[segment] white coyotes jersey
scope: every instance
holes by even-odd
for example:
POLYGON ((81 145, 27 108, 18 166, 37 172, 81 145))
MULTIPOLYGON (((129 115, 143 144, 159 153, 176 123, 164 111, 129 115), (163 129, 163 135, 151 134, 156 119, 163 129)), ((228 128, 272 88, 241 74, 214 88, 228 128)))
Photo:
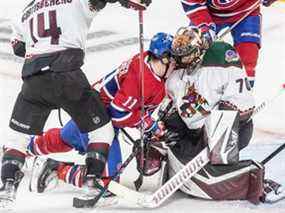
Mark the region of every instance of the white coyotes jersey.
POLYGON ((169 77, 166 83, 166 89, 168 94, 173 101, 181 117, 189 128, 192 129, 200 128, 204 125, 205 119, 211 110, 216 109, 221 101, 226 103, 243 112, 254 107, 254 99, 249 85, 243 70, 236 67, 230 67, 226 68, 220 67, 203 67, 190 75, 185 74, 183 69, 174 71, 169 77))
POLYGON ((13 24, 12 27, 14 32, 13 39, 17 39, 26 43, 26 54, 35 54, 48 53, 66 49, 69 48, 76 48, 85 49, 87 34, 91 24, 92 20, 97 13, 97 12, 91 9, 89 5, 89 0, 34 0, 23 10, 21 14, 13 24))

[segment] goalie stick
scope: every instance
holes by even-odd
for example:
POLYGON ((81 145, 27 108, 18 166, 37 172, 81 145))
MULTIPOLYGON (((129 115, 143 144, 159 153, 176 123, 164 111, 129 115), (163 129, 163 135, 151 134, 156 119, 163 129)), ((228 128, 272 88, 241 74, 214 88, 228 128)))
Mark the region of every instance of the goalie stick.
POLYGON ((262 110, 269 104, 273 103, 273 101, 275 101, 284 91, 285 93, 285 83, 283 83, 277 93, 271 98, 267 100, 265 100, 260 104, 256 107, 251 117, 253 117, 262 110))
POLYGON ((285 143, 284 143, 281 145, 269 155, 263 160, 262 161, 261 163, 264 165, 268 162, 278 154, 285 148, 285 143))

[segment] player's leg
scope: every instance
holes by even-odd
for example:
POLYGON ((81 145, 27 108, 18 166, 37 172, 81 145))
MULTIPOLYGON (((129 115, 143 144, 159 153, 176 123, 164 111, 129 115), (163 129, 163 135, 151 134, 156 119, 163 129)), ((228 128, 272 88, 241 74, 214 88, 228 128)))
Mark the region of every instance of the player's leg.
POLYGON ((10 121, 10 126, 13 130, 8 133, 9 137, 5 145, 5 150, 2 161, 1 178, 3 186, 0 191, 0 204, 5 208, 12 204, 16 197, 16 192, 19 184, 23 175, 21 171, 25 161, 26 155, 26 148, 28 144, 30 139, 30 135, 36 134, 40 134, 44 126, 46 120, 50 112, 49 108, 39 104, 29 101, 25 98, 30 91, 25 89, 27 85, 24 83, 23 88, 16 101, 10 121), (25 95, 24 97, 23 92, 25 95))
POLYGON ((254 86, 255 74, 256 65, 257 65, 259 49, 261 45, 261 16, 257 15, 258 16, 250 16, 246 18, 238 25, 232 30, 232 34, 234 42, 234 45, 241 59, 241 61, 246 71, 247 75, 252 87, 254 86))
POLYGON ((70 151, 73 147, 63 140, 61 136, 61 129, 59 128, 52 128, 40 135, 36 135, 31 137, 30 142, 28 145, 28 151, 33 155, 45 155, 53 153, 57 153, 66 152, 70 151))
POLYGON ((114 130, 109 116, 106 111, 105 107, 101 101, 100 97, 97 91, 91 90, 90 84, 81 70, 64 74, 66 81, 64 86, 63 97, 62 108, 73 118, 81 133, 88 133, 88 139, 86 163, 86 178, 90 179, 91 184, 87 179, 87 185, 97 184, 94 180, 101 178, 108 158, 109 148, 114 137, 114 130))
POLYGON ((70 151, 72 149, 74 149, 80 153, 85 153, 87 149, 88 141, 88 133, 81 133, 78 127, 74 121, 70 120, 61 128, 54 128, 50 129, 43 134, 32 137, 30 142, 28 146, 28 150, 34 155, 44 155, 54 153, 58 153, 70 151))
MULTIPOLYGON (((59 180, 77 187, 82 187, 84 183, 84 178, 86 171, 86 165, 80 165, 69 162, 63 162, 57 161, 51 158, 37 157, 34 162, 33 167, 32 173, 30 181, 30 190, 40 193, 44 192, 47 189, 55 187, 58 180, 59 180)), ((109 153, 108 160, 106 164, 105 171, 104 169, 102 180, 105 185, 108 182, 109 178, 113 176, 119 167, 122 161, 121 152, 120 148, 119 141, 115 138, 110 148, 109 153)), ((87 146, 88 142, 89 141, 85 140, 87 146)))

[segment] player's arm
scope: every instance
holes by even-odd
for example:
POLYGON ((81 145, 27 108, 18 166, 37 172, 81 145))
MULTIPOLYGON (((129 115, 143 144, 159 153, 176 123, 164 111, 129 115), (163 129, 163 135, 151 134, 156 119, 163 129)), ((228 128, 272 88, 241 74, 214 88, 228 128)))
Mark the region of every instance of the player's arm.
POLYGON ((210 43, 214 41, 215 40, 216 32, 216 26, 212 19, 207 6, 207 1, 205 0, 181 0, 182 5, 183 9, 190 21, 190 25, 192 25, 196 26, 201 29, 202 33, 206 36, 210 43))
POLYGON ((13 31, 11 39, 11 45, 13 49, 14 54, 17 56, 21 57, 25 57, 26 51, 26 45, 22 31, 22 25, 16 21, 14 21, 11 26, 13 31))
POLYGON ((140 116, 141 105, 140 101, 139 80, 139 76, 136 76, 137 72, 133 72, 132 63, 128 68, 128 72, 126 77, 123 82, 120 86, 120 88, 116 94, 110 105, 110 111, 113 122, 115 126, 120 127, 127 127, 125 126, 132 127, 139 125, 141 119, 140 116))

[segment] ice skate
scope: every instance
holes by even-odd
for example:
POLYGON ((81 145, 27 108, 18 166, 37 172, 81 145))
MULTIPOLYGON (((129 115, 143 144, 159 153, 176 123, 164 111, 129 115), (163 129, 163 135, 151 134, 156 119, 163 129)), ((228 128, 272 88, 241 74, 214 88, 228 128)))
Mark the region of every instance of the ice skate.
POLYGON ((29 189, 31 192, 35 192, 42 193, 45 191, 50 190, 56 187, 58 183, 58 180, 56 171, 58 166, 59 166, 59 162, 50 158, 36 157, 33 163, 33 167, 30 181, 29 185, 29 189))
POLYGON ((280 184, 272 180, 268 179, 267 178, 264 182, 264 194, 262 198, 261 199, 262 202, 267 203, 274 203, 279 201, 285 198, 285 191, 284 187, 280 184))

